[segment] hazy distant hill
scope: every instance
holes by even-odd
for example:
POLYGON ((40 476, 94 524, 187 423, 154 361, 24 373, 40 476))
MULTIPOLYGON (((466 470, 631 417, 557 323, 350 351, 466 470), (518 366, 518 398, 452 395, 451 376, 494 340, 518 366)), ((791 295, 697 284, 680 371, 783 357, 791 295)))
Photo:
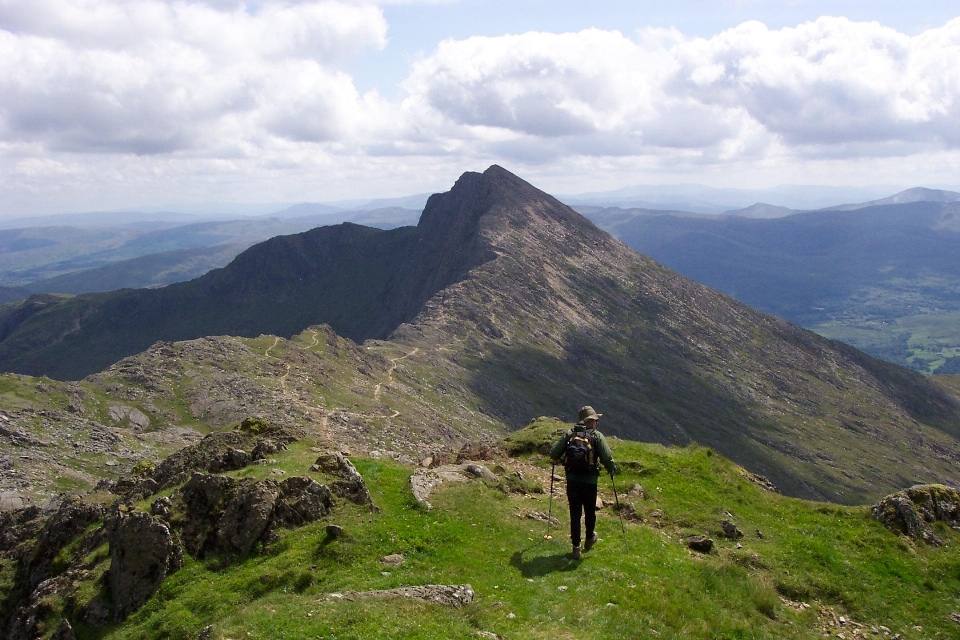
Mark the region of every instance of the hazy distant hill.
POLYGON ((774 218, 781 218, 801 212, 797 210, 779 206, 762 203, 756 203, 756 204, 740 209, 726 211, 723 215, 732 215, 749 218, 761 218, 765 219, 774 218))
MULTIPOLYGON (((948 191, 918 187, 905 190, 888 197, 859 203, 837 205, 816 209, 820 211, 851 211, 875 206, 893 204, 906 204, 920 202, 936 202, 947 203, 960 201, 960 193, 948 191)), ((748 207, 726 211, 723 215, 734 215, 751 218, 778 218, 803 212, 802 210, 758 202, 748 207)))
MULTIPOLYGON (((12 289, 2 302, 24 299, 31 292, 55 291, 69 293, 99 292, 117 289, 164 285, 194 278, 214 268, 224 266, 244 248, 273 236, 299 232, 322 225, 351 220, 380 228, 387 228, 415 224, 421 211, 394 207, 359 211, 344 211, 322 206, 321 211, 308 215, 199 223, 172 227, 166 224, 138 225, 96 229, 60 227, 56 228, 35 228, 0 231, 0 282, 20 285, 20 289, 12 289)), ((309 206, 293 212, 299 215, 312 210, 309 206)))
POLYGON ((890 186, 843 187, 808 185, 780 185, 772 188, 754 189, 718 188, 695 184, 679 184, 675 185, 638 185, 610 191, 585 193, 560 197, 564 202, 576 207, 585 206, 615 207, 629 209, 636 208, 689 211, 698 213, 717 214, 750 206, 756 203, 772 203, 797 210, 812 210, 834 205, 839 202, 854 202, 877 199, 890 193, 890 186))
MULTIPOLYGON (((831 210, 803 213, 775 219, 748 219, 741 216, 698 216, 645 211, 599 210, 587 214, 600 225, 626 242, 629 246, 702 283, 729 294, 750 305, 869 350, 873 354, 926 371, 936 369, 949 358, 960 355, 960 241, 960 202, 912 202, 862 207, 845 211, 831 210)), ((912 190, 914 196, 923 194, 924 190, 912 190)), ((950 193, 936 192, 946 200, 950 193)))
POLYGON ((163 286, 196 278, 214 269, 225 266, 253 242, 219 244, 211 246, 155 253, 110 264, 106 266, 69 273, 49 279, 33 282, 17 289, 23 293, 16 300, 26 299, 32 293, 57 293, 80 294, 94 292, 104 292, 127 288, 143 288, 163 286))
POLYGON ((874 206, 897 204, 906 204, 920 202, 930 202, 947 203, 960 202, 960 193, 956 192, 917 187, 902 191, 886 198, 860 203, 838 205, 824 209, 841 211, 861 209, 874 206))
POLYGON ((16 217, 0 218, 0 230, 10 230, 52 227, 68 227, 90 229, 102 229, 108 227, 121 227, 134 228, 154 225, 169 226, 180 226, 209 220, 213 218, 223 218, 227 216, 210 216, 206 217, 196 214, 167 211, 144 212, 140 211, 92 211, 90 212, 51 214, 28 217, 16 217))
MULTIPOLYGON (((476 411, 509 429, 525 424, 531 415, 548 415, 563 407, 594 402, 606 410, 608 433, 636 439, 676 443, 699 442, 716 448, 795 495, 817 496, 847 502, 922 479, 951 480, 960 457, 960 409, 956 401, 921 376, 765 315, 640 256, 564 205, 497 166, 481 174, 465 173, 449 193, 432 195, 417 226, 384 231, 347 223, 272 239, 248 249, 229 265, 194 281, 153 289, 31 301, 32 307, 8 307, 1 319, 0 364, 8 370, 75 379, 161 340, 178 340, 214 334, 291 336, 322 321, 354 341, 388 337, 403 354, 405 368, 438 393, 438 411, 462 416, 476 411)), ((167 348, 153 348, 148 362, 124 364, 130 371, 178 370, 167 348)))

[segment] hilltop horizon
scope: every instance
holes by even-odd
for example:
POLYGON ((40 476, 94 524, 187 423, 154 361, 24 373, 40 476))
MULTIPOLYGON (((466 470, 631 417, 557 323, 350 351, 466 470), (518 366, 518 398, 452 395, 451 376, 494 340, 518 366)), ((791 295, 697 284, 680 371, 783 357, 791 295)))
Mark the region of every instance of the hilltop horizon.
MULTIPOLYGON (((4 309, 0 361, 6 370, 64 380, 94 379, 105 371, 167 372, 177 378, 183 364, 163 360, 199 338, 229 335, 255 340, 264 335, 291 340, 323 322, 352 343, 403 350, 408 367, 419 367, 426 376, 412 395, 436 398, 443 410, 444 437, 457 438, 478 428, 495 432, 517 428, 532 415, 548 415, 571 389, 600 399, 621 418, 612 434, 662 443, 697 442, 712 446, 795 495, 851 502, 877 491, 928 477, 945 482, 953 478, 952 460, 960 458, 960 405, 950 388, 759 312, 694 282, 633 251, 569 207, 495 164, 482 173, 465 172, 449 191, 431 196, 417 226, 384 230, 348 223, 270 239, 243 252, 229 265, 194 280, 165 287, 62 298, 52 296, 4 309), (906 453, 893 444, 904 439, 922 444, 906 453), (878 466, 870 461, 890 454, 900 462, 878 466)), ((182 385, 173 379, 138 382, 157 389, 182 385)), ((138 412, 162 417, 144 404, 138 412)), ((420 411, 438 412, 416 399, 420 411)), ((251 366, 232 362, 224 370, 251 366)))
MULTIPOLYGON (((557 194, 557 199, 575 206, 603 206, 673 208, 696 213, 730 213, 734 209, 760 204, 797 210, 817 210, 857 203, 868 203, 916 189, 960 192, 960 185, 842 185, 782 183, 766 187, 719 186, 693 182, 660 182, 656 183, 635 183, 607 189, 557 194)), ((192 202, 171 201, 164 204, 142 204, 102 210, 67 210, 24 215, 0 210, 0 229, 53 225, 110 226, 152 221, 189 224, 195 222, 259 218, 277 216, 292 217, 299 208, 332 214, 391 207, 422 209, 431 193, 413 193, 372 198, 302 201, 254 202, 220 201, 192 202)))

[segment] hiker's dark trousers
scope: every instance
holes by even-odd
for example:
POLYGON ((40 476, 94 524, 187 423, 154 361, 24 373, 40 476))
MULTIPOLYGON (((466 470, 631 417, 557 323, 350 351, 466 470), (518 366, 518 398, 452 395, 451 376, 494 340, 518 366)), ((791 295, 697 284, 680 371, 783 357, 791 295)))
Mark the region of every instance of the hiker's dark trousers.
POLYGON ((593 484, 567 480, 566 492, 569 504, 571 541, 574 546, 579 546, 581 542, 581 528, 580 521, 582 516, 584 517, 587 540, 591 537, 595 531, 596 517, 596 502, 598 486, 593 484))

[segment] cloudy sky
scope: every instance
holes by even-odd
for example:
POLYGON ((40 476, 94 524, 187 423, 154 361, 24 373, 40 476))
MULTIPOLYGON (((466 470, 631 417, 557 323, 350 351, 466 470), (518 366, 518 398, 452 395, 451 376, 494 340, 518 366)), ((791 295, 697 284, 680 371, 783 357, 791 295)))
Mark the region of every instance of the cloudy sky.
POLYGON ((0 217, 197 202, 296 202, 387 197, 447 189, 460 173, 498 163, 554 193, 568 194, 640 184, 691 183, 748 188, 793 184, 960 186, 960 7, 953 1, 819 0, 556 1, 552 0, 319 1, 305 0, 0 0, 0 217))

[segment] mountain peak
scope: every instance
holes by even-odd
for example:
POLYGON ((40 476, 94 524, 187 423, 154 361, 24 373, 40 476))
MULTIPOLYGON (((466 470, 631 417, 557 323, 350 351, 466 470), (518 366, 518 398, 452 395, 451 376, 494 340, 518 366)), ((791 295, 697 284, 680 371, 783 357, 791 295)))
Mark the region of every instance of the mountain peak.
MULTIPOLYGON (((550 212, 550 217, 568 224, 593 226, 587 220, 551 196, 498 165, 492 165, 482 173, 464 172, 449 191, 431 196, 421 216, 418 228, 429 236, 439 233, 448 238, 464 241, 476 232, 482 218, 490 216, 504 222, 523 223, 530 214, 550 212)), ((497 226, 491 220, 486 224, 497 226)))

